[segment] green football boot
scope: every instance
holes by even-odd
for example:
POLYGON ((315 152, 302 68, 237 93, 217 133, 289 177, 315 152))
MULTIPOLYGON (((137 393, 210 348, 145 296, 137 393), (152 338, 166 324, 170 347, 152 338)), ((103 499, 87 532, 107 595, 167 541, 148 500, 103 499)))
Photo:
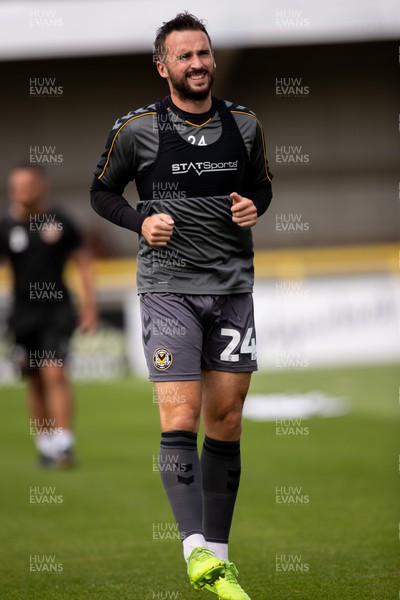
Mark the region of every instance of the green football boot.
POLYGON ((218 596, 220 600, 251 600, 249 596, 240 585, 237 579, 238 571, 234 563, 228 561, 224 561, 225 567, 225 577, 220 577, 212 584, 206 584, 204 588, 212 592, 218 596))
POLYGON ((207 584, 211 584, 219 578, 224 576, 225 570, 225 565, 223 560, 217 558, 213 552, 206 548, 202 547, 195 547, 191 553, 188 560, 187 571, 190 582, 193 587, 198 590, 203 588, 207 584))

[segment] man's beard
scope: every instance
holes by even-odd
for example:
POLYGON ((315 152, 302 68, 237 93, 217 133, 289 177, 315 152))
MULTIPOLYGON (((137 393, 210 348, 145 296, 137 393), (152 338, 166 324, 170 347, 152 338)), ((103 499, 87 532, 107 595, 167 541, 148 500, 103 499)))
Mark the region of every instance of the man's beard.
POLYGON ((203 100, 207 98, 214 82, 214 75, 215 69, 211 72, 204 69, 199 69, 201 70, 191 72, 191 74, 196 73, 196 74, 207 73, 209 77, 209 85, 205 88, 201 90, 196 90, 191 88, 186 74, 182 79, 178 80, 169 72, 169 77, 172 85, 174 89, 177 93, 181 100, 203 100))

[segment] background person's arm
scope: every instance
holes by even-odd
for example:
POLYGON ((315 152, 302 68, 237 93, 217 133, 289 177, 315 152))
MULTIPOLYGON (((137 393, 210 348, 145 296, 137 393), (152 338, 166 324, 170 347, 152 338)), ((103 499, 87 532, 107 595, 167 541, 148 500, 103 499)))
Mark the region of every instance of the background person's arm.
POLYGON ((96 330, 98 318, 95 300, 94 286, 93 265, 91 254, 87 249, 82 247, 72 252, 70 256, 77 270, 81 288, 79 314, 79 327, 82 332, 87 333, 96 330))

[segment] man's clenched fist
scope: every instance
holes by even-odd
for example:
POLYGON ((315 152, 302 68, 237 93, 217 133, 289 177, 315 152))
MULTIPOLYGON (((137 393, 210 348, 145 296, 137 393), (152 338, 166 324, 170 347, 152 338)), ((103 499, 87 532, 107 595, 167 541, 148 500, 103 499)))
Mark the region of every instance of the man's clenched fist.
POLYGON ((163 247, 167 245, 172 235, 174 222, 172 218, 168 215, 162 213, 160 214, 156 214, 146 218, 142 225, 141 232, 150 246, 163 247))
POLYGON ((230 194, 231 199, 232 197, 233 203, 231 208, 232 214, 232 221, 238 225, 242 227, 250 227, 254 226, 257 222, 257 210, 255 204, 251 200, 240 195, 234 192, 230 194))

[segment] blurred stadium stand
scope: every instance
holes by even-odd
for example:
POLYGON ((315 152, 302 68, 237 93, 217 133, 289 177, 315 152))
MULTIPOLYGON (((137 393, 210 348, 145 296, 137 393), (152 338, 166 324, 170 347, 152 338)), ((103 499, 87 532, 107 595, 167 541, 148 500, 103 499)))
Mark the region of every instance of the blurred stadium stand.
MULTIPOLYGON (((267 217, 255 230, 256 247, 308 246, 396 241, 399 231, 398 204, 399 184, 398 168, 400 156, 398 140, 399 87, 398 82, 398 44, 394 42, 372 42, 354 44, 276 48, 218 49, 215 94, 250 106, 258 115, 265 129, 268 159, 274 176, 274 199, 267 217), (309 95, 297 98, 283 98, 275 95, 276 79, 301 78, 303 86, 309 86, 309 95), (309 227, 307 232, 278 232, 275 227, 277 214, 300 214, 309 227), (309 163, 279 165, 276 161, 276 147, 302 146, 301 154, 309 155, 309 163)), ((0 63, 1 78, 7 87, 7 94, 2 95, 3 140, 7 140, 7 150, 2 161, 2 191, 0 209, 5 207, 5 178, 8 168, 20 160, 29 160, 31 146, 55 146, 55 152, 62 155, 63 163, 47 167, 54 186, 53 198, 66 206, 88 230, 102 254, 129 255, 136 249, 136 237, 111 225, 94 214, 90 206, 88 192, 94 167, 104 147, 107 136, 116 119, 130 111, 166 94, 167 90, 152 64, 152 54, 140 55, 8 62, 0 63), (31 97, 29 93, 29 78, 52 77, 64 89, 60 98, 31 97)), ((134 203, 137 197, 134 185, 127 189, 127 197, 134 203)))
MULTIPOLYGON (((399 278, 399 196, 399 44, 395 41, 400 29, 400 5, 396 2, 344 1, 325 6, 311 0, 270 5, 255 0, 246 4, 246 12, 237 1, 227 7, 214 2, 186 3, 185 8, 209 21, 209 31, 216 47, 217 74, 214 94, 250 106, 258 115, 265 129, 269 165, 273 174, 274 199, 267 214, 254 229, 257 277, 272 280, 377 273, 399 278), (289 82, 303 89, 296 97, 282 97, 277 88, 289 82), (297 164, 285 164, 278 160, 282 149, 306 158, 297 164), (296 231, 278 225, 282 222, 301 223, 296 231)), ((6 91, 1 97, 4 156, 2 160, 0 210, 7 208, 5 182, 8 169, 16 162, 29 159, 32 146, 52 146, 63 161, 48 167, 55 201, 65 206, 84 228, 95 253, 102 261, 97 264, 98 298, 104 310, 121 311, 123 294, 134 289, 133 258, 137 248, 136 236, 101 219, 91 210, 88 192, 95 164, 103 150, 107 135, 118 117, 167 93, 166 85, 156 74, 151 49, 156 28, 183 8, 180 2, 78 2, 3 2, 0 8, 0 76, 6 91), (35 79, 47 78, 63 89, 58 98, 32 95, 30 87, 35 79)), ((0 300, 3 307, 7 306, 7 274, 0 270, 0 300)), ((390 317, 398 328, 399 310, 397 301, 390 317)), ((133 184, 125 195, 135 204, 137 197, 133 184)))

